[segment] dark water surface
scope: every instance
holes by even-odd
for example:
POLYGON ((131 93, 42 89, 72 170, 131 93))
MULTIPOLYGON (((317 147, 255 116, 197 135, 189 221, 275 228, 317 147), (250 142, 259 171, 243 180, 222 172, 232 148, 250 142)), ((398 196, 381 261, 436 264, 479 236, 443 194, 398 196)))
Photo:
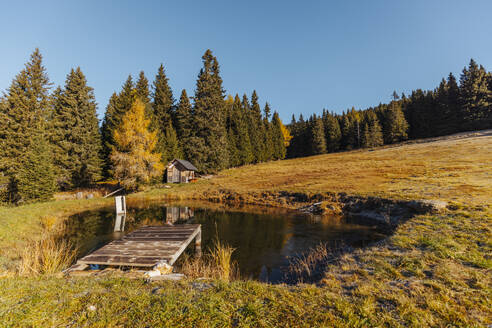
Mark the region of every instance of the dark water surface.
POLYGON ((79 256, 83 256, 113 240, 120 238, 125 234, 145 225, 166 225, 166 220, 175 224, 188 223, 200 223, 202 227, 202 247, 204 252, 211 248, 216 238, 235 248, 232 259, 237 261, 241 276, 263 281, 278 282, 283 279, 285 270, 289 263, 289 258, 302 255, 321 243, 325 243, 331 247, 344 246, 361 247, 385 237, 376 227, 358 224, 339 217, 319 217, 291 212, 270 210, 264 214, 265 210, 255 209, 254 213, 226 210, 210 209, 202 207, 169 206, 162 204, 129 204, 127 216, 124 221, 117 219, 113 208, 85 212, 72 216, 67 223, 66 237, 78 246, 79 256))

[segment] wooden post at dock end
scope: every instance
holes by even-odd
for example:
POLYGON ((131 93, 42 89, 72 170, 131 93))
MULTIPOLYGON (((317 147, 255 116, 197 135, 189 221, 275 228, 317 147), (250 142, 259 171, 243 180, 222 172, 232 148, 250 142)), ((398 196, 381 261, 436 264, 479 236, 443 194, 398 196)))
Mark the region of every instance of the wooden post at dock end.
POLYGON ((125 196, 116 196, 115 199, 116 214, 126 214, 126 200, 125 196))
POLYGON ((202 253, 201 244, 201 236, 202 238, 201 230, 201 226, 200 226, 197 234, 195 238, 195 252, 198 257, 201 257, 202 253))

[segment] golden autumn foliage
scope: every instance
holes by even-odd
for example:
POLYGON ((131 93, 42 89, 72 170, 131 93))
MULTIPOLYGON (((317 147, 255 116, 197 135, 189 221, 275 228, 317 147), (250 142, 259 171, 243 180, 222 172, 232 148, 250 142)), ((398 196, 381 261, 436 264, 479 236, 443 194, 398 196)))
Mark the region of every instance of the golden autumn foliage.
POLYGON ((145 106, 140 99, 137 98, 132 105, 131 109, 123 116, 122 123, 114 132, 114 139, 116 146, 113 147, 110 157, 113 167, 113 173, 115 178, 126 188, 131 190, 136 189, 142 184, 148 182, 152 178, 161 175, 164 168, 162 163, 160 162, 161 154, 154 152, 157 142, 157 133, 149 131, 150 120, 145 119, 145 106))
POLYGON ((280 128, 284 139, 284 143, 287 148, 290 144, 290 140, 293 138, 288 129, 288 128, 284 126, 284 125, 280 120, 280 128))

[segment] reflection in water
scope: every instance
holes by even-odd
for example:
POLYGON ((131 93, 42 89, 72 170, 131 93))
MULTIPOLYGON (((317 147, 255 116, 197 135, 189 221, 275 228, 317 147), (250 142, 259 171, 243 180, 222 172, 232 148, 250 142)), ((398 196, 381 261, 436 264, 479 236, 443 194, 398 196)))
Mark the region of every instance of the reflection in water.
POLYGON ((171 224, 173 224, 179 221, 186 221, 192 218, 193 218, 194 214, 193 210, 191 208, 187 207, 166 207, 166 223, 171 224))
POLYGON ((127 209, 127 214, 115 217, 112 209, 85 212, 72 216, 67 225, 66 237, 78 246, 80 257, 104 245, 109 241, 120 238, 125 234, 145 225, 163 225, 189 223, 200 223, 202 227, 202 246, 205 252, 212 247, 215 239, 236 248, 232 258, 238 263, 241 276, 265 281, 276 282, 281 280, 284 275, 282 270, 289 264, 289 258, 301 255, 321 243, 325 243, 330 247, 345 245, 360 247, 385 237, 373 227, 352 223, 338 217, 316 217, 294 213, 258 214, 183 207, 176 207, 152 204, 142 207, 127 209))
POLYGON ((114 228, 114 232, 124 232, 125 223, 126 219, 126 213, 124 214, 116 214, 116 216, 114 228))

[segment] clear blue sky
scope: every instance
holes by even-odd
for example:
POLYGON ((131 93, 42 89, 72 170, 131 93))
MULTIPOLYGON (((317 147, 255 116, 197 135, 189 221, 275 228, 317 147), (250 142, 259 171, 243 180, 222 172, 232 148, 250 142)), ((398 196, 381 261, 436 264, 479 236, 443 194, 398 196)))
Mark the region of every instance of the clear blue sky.
POLYGON ((0 53, 0 90, 5 90, 26 61, 34 48, 40 47, 50 78, 55 85, 63 84, 66 75, 72 67, 80 66, 94 89, 101 119, 111 93, 118 91, 129 73, 136 76, 141 69, 152 80, 160 63, 164 63, 176 99, 184 87, 192 96, 204 51, 209 47, 218 58, 227 93, 250 93, 256 88, 262 102, 268 101, 288 122, 293 112, 307 115, 325 108, 339 112, 349 107, 363 108, 388 101, 393 90, 406 93, 415 88, 432 89, 451 71, 458 74, 471 57, 492 71, 492 1, 432 1, 411 1, 377 0, 339 1, 60 1, 4 1, 0 11, 0 29, 2 33, 0 53))

